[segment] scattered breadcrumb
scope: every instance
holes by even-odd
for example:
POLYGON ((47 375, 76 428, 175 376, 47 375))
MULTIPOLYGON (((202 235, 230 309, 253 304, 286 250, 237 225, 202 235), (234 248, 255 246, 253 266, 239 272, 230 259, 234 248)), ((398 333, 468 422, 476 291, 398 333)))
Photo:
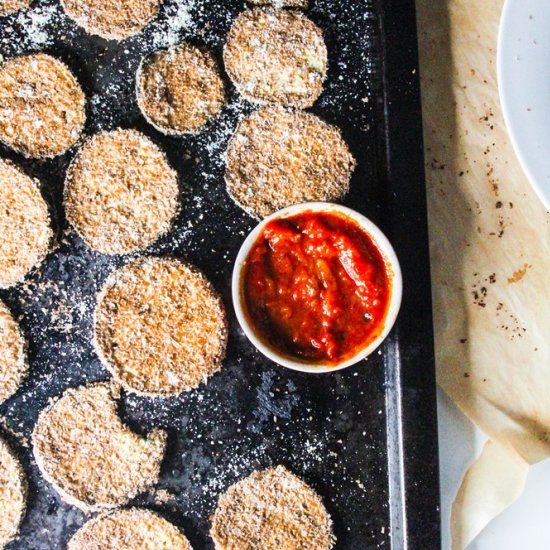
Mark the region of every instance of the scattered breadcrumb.
POLYGON ((21 465, 8 446, 1 438, 0 441, 0 547, 1 549, 16 537, 26 509, 27 489, 27 483, 25 474, 21 465))
POLYGON ((308 8, 308 0, 247 0, 251 3, 257 5, 271 5, 277 8, 287 7, 308 8))
POLYGON ((12 395, 19 387, 27 374, 28 368, 25 350, 25 342, 18 324, 4 303, 0 301, 0 402, 4 401, 12 395))
POLYGON ((314 115, 306 112, 287 110, 279 106, 272 106, 254 112, 241 122, 229 145, 225 178, 229 194, 248 213, 258 218, 262 218, 284 207, 310 201, 329 201, 342 199, 348 191, 350 178, 355 166, 355 161, 338 129, 326 123, 314 115))
POLYGON ((217 508, 212 518, 211 534, 217 550, 330 550, 335 544, 331 519, 320 498, 309 486, 281 465, 261 471, 256 472, 232 486, 220 497, 217 508))
POLYGON ((36 424, 32 436, 33 450, 36 461, 45 479, 52 484, 66 502, 87 512, 121 506, 140 493, 148 489, 157 482, 161 463, 166 449, 167 433, 156 428, 146 437, 141 437, 122 424, 117 412, 116 400, 120 397, 118 387, 108 382, 101 382, 67 390, 42 411, 36 424))
POLYGON ((183 42, 174 48, 155 53, 142 63, 137 76, 137 97, 139 106, 146 119, 161 132, 171 135, 177 135, 185 133, 193 133, 201 129, 203 125, 219 113, 225 102, 224 84, 212 53, 183 42))
POLYGON ((529 263, 524 263, 524 265, 520 268, 513 272, 511 276, 507 278, 507 280, 509 284, 516 283, 520 281, 524 278, 527 273, 527 271, 532 267, 529 263))
POLYGON ((36 182, 30 178, 10 162, 0 159, 0 236, 0 288, 6 288, 14 285, 22 280, 29 271, 43 261, 52 246, 53 232, 50 226, 50 219, 47 205, 42 196, 36 182))
POLYGON ((151 21, 156 17, 163 0, 60 0, 68 16, 85 29, 88 33, 102 37, 109 40, 123 40, 139 32, 151 21))
POLYGON ((80 86, 66 65, 57 59, 43 53, 38 53, 11 58, 0 67, 0 140, 20 153, 32 158, 51 158, 61 154, 75 144, 81 134, 86 119, 85 106, 85 96, 80 86))
POLYGON ((206 17, 212 14, 212 5, 209 0, 173 0, 164 3, 163 10, 164 17, 158 19, 152 23, 151 28, 152 45, 157 49, 172 47, 179 43, 184 35, 195 34, 200 28, 197 17, 206 17))
POLYGON ((165 489, 156 489, 154 493, 154 501, 156 505, 163 505, 175 501, 177 497, 175 494, 165 489))
POLYGON ((98 353, 109 370, 128 390, 147 395, 171 396, 196 387, 221 368, 221 362, 225 355, 227 336, 227 323, 221 299, 204 276, 195 268, 175 259, 146 257, 127 264, 111 275, 100 294, 95 317, 95 342, 98 353))
POLYGON ((16 12, 22 9, 27 8, 30 6, 32 0, 2 0, 0 3, 0 16, 8 15, 16 12))
POLYGON ((226 70, 240 93, 248 100, 259 103, 273 102, 300 108, 310 107, 321 94, 327 70, 327 51, 322 32, 315 24, 300 12, 267 8, 255 8, 242 12, 231 27, 224 50, 224 59, 226 70))
POLYGON ((91 249, 107 254, 125 254, 144 249, 170 230, 174 219, 179 209, 179 195, 178 176, 168 163, 165 155, 149 138, 134 130, 116 130, 95 135, 83 146, 74 159, 67 172, 64 197, 67 219, 91 249))
POLYGON ((87 522, 76 533, 68 543, 67 550, 103 550, 107 549, 126 550, 193 550, 186 537, 172 524, 156 513, 145 509, 131 508, 103 514, 87 522))

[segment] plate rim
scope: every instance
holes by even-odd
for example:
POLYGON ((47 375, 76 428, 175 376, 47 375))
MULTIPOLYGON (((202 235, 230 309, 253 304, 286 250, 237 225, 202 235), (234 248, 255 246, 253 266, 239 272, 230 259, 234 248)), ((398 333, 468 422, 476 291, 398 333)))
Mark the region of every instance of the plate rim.
POLYGON ((504 45, 507 39, 507 33, 510 22, 512 9, 515 7, 515 0, 505 0, 501 13, 497 41, 497 85, 500 105, 508 137, 520 165, 530 184, 543 204, 547 211, 550 211, 550 182, 547 190, 539 183, 538 179, 524 153, 524 151, 512 122, 512 110, 509 98, 510 91, 505 87, 503 83, 506 79, 504 75, 506 63, 503 56, 504 45))

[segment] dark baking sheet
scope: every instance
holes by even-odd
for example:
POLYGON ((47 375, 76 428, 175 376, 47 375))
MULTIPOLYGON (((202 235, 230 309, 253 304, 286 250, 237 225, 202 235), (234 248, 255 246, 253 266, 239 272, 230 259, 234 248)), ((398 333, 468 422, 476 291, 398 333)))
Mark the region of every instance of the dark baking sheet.
MULTIPOLYGON (((175 494, 174 500, 163 504, 151 494, 138 497, 134 504, 152 507, 182 528, 196 549, 213 549, 208 533, 209 519, 219 495, 231 484, 259 468, 282 462, 320 492, 334 520, 338 549, 405 548, 428 550, 439 546, 438 487, 434 368, 421 125, 418 84, 414 0, 313 0, 309 14, 325 31, 331 59, 327 89, 312 110, 341 128, 359 163, 346 204, 368 215, 389 235, 399 256, 404 273, 404 299, 398 324, 379 352, 361 364, 332 375, 311 376, 283 369, 261 356, 239 330, 230 301, 230 277, 235 255, 254 221, 232 203, 225 191, 223 180, 223 152, 239 117, 252 109, 230 88, 230 102, 221 117, 199 136, 176 139, 163 136, 143 121, 134 98, 135 72, 142 55, 185 38, 211 46, 220 59, 225 34, 244 2, 231 0, 167 0, 157 20, 140 35, 119 44, 92 37, 68 20, 55 0, 34 1, 32 11, 0 19, 0 52, 4 57, 41 49, 63 59, 75 72, 89 99, 86 135, 120 126, 140 129, 164 149, 185 183, 185 204, 175 230, 146 252, 183 257, 203 269, 224 297, 231 326, 228 356, 222 371, 197 390, 168 401, 125 396, 120 405, 121 416, 138 432, 156 426, 168 429, 170 446, 158 486, 175 494)), ((61 204, 64 172, 75 150, 47 162, 29 161, 0 145, 1 156, 15 160, 43 183, 43 192, 50 205, 60 245, 25 283, 0 295, 19 318, 29 343, 30 376, 20 391, 0 407, 4 426, 0 430, 18 451, 30 480, 29 508, 18 539, 8 547, 37 550, 62 548, 87 517, 64 503, 41 477, 31 455, 29 437, 39 412, 49 399, 69 387, 108 377, 91 346, 91 318, 97 292, 109 272, 128 258, 108 258, 91 252, 67 227, 61 204)))

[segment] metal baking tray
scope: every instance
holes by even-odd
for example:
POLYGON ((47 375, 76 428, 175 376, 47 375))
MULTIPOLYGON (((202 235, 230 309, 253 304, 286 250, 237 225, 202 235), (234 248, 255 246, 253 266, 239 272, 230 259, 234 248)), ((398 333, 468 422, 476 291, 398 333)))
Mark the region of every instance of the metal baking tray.
MULTIPOLYGON (((208 524, 219 495, 230 485, 259 468, 281 462, 318 490, 334 520, 338 549, 404 548, 427 550, 440 547, 436 412, 430 285, 414 0, 312 0, 308 15, 324 29, 331 59, 326 90, 311 111, 340 127, 358 162, 346 204, 367 215, 387 233, 400 259, 404 277, 404 298, 398 323, 381 349, 366 361, 339 373, 313 376, 287 370, 268 361, 255 350, 238 327, 230 300, 230 275, 238 249, 255 222, 233 203, 225 191, 223 153, 240 116, 252 109, 229 85, 230 100, 221 117, 197 137, 173 138, 161 135, 142 119, 134 97, 135 73, 142 56, 183 39, 208 45, 220 59, 223 42, 232 20, 246 5, 238 0, 166 0, 159 16, 142 34, 117 44, 92 37, 66 18, 56 0, 37 0, 30 11, 0 19, 0 53, 5 57, 40 49, 61 58, 73 70, 88 96, 87 135, 121 126, 140 129, 163 148, 185 184, 185 202, 174 231, 146 251, 151 254, 171 254, 189 260, 203 270, 223 296, 231 325, 228 355, 222 370, 198 389, 171 400, 157 400, 125 395, 120 404, 120 415, 134 430, 145 431, 157 425, 169 431, 169 449, 158 486, 175 495, 167 503, 152 494, 139 496, 134 503, 155 509, 184 530, 195 549, 212 549, 208 524)), ((87 517, 63 502, 40 475, 29 448, 29 437, 40 410, 66 388, 109 377, 92 349, 92 316, 96 294, 109 273, 129 258, 110 258, 91 252, 67 226, 61 202, 64 174, 75 149, 49 162, 27 160, 0 145, 0 155, 13 160, 41 181, 58 235, 58 247, 26 282, 0 295, 19 319, 28 341, 30 375, 18 394, 0 406, 1 432, 19 453, 30 481, 28 508, 19 537, 9 548, 41 550, 62 548, 87 517)))

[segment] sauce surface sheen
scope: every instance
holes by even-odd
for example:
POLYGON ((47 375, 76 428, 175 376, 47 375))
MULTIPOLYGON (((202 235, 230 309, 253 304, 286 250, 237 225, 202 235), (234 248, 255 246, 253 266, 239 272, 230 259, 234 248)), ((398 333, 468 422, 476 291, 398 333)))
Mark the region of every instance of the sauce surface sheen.
POLYGON ((383 256, 371 237, 355 220, 335 212, 305 212, 301 214, 270 221, 263 229, 250 251, 245 262, 241 284, 246 312, 261 340, 278 351, 302 361, 335 365, 354 355, 371 343, 382 332, 391 296, 391 276, 383 256))

